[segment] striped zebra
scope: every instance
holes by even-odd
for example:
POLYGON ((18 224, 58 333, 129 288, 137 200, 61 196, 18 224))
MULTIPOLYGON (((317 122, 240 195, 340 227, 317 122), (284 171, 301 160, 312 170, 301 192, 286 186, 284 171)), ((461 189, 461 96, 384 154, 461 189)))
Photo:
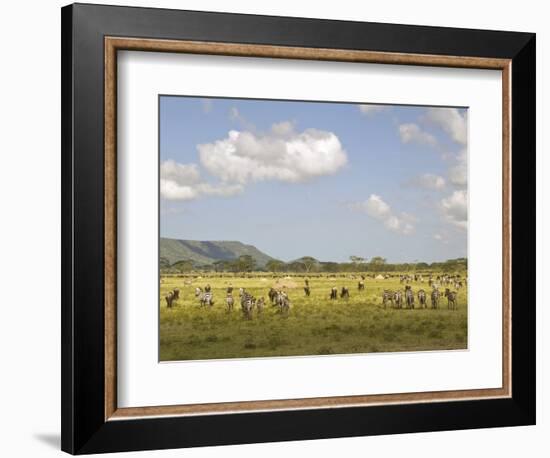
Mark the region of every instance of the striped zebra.
POLYGON ((165 302, 166 300, 167 306, 168 308, 172 308, 173 303, 174 299, 174 294, 171 290, 165 297, 165 302))
POLYGON ((435 287, 432 291, 431 296, 431 303, 432 309, 437 309, 439 306, 440 293, 438 289, 436 288, 435 287))
POLYGON ((390 290, 385 290, 383 291, 382 302, 385 309, 388 303, 389 302, 390 302, 392 307, 394 307, 394 292, 390 290))
POLYGON ((277 291, 272 287, 271 287, 268 293, 268 296, 272 305, 276 305, 277 291))
POLYGON ((200 297, 200 305, 203 306, 208 306, 210 307, 214 305, 213 297, 213 293, 209 291, 208 292, 204 292, 200 297))
POLYGON ((399 309, 401 309, 403 304, 403 295, 402 291, 395 291, 393 297, 395 303, 395 307, 399 309))
POLYGON ((179 298, 179 294, 180 292, 179 288, 174 288, 173 293, 174 299, 176 302, 179 298))
POLYGON ((426 308, 427 306, 427 299, 426 292, 422 289, 420 289, 417 294, 419 302, 420 308, 426 308))
POLYGON ((445 297, 447 297, 448 305, 448 309, 455 310, 456 310, 457 304, 457 293, 453 291, 452 290, 451 292, 449 288, 445 288, 445 297))
POLYGON ((278 303, 280 308, 280 312, 284 314, 288 314, 289 313, 290 305, 290 301, 288 295, 284 292, 280 292, 278 298, 278 303))
POLYGON ((234 299, 231 293, 228 293, 226 297, 226 302, 228 311, 231 312, 233 309, 234 303, 234 299))
POLYGON ((409 285, 405 287, 405 299, 406 307, 410 309, 414 309, 414 294, 411 287, 409 285))
POLYGON ((349 294, 349 289, 347 287, 343 286, 341 290, 340 297, 341 298, 349 299, 350 295, 349 294))
POLYGON ((265 301, 264 297, 260 297, 256 302, 256 309, 258 313, 258 314, 262 314, 265 305, 265 301))
POLYGON ((254 300, 253 296, 245 292, 243 292, 243 294, 241 298, 241 308, 245 318, 249 320, 252 319, 252 314, 255 301, 254 300))

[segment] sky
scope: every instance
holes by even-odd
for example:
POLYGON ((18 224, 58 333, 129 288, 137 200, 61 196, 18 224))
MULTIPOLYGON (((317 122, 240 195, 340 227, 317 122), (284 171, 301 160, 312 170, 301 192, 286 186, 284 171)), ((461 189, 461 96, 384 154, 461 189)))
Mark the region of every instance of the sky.
POLYGON ((368 258, 381 255, 390 262, 431 262, 467 256, 467 108, 263 100, 159 96, 160 154, 160 237, 197 240, 233 240, 253 245, 270 256, 287 262, 307 255, 323 261, 345 262, 353 255, 368 258))

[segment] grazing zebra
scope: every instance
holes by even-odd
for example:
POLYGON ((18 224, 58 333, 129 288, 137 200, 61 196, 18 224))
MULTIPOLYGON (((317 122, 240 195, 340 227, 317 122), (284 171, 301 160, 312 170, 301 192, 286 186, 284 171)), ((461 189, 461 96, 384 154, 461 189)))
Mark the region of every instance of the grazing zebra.
POLYGON ((202 293, 202 289, 200 287, 196 287, 195 290, 195 297, 199 297, 202 293))
POLYGON ((165 298, 167 305, 168 308, 171 308, 173 304, 174 298, 174 294, 171 290, 165 297, 165 298))
POLYGON ((403 301, 403 295, 402 291, 396 291, 395 293, 394 291, 394 296, 393 298, 395 303, 395 307, 399 309, 403 308, 402 307, 403 301))
POLYGON ((256 307, 258 314, 262 314, 265 305, 265 301, 264 297, 260 297, 256 302, 256 307))
POLYGON ((414 294, 410 286, 409 285, 405 287, 405 297, 406 307, 410 309, 414 309, 414 294))
POLYGON ((436 288, 434 288, 431 294, 431 301, 432 309, 437 309, 439 305, 440 293, 438 289, 436 288))
POLYGON ((347 287, 343 286, 341 290, 340 297, 341 298, 349 299, 350 295, 349 296, 349 291, 347 287))
POLYGON ((446 287, 444 296, 447 297, 448 303, 448 309, 455 310, 456 310, 457 304, 457 293, 453 291, 450 291, 448 287, 447 289, 446 287))
POLYGON ((365 289, 365 285, 363 280, 362 280, 358 282, 358 290, 361 291, 365 289))
POLYGON ((231 293, 228 293, 226 297, 226 302, 228 310, 229 311, 231 312, 233 309, 234 303, 234 299, 231 293))
POLYGON ((180 290, 178 288, 174 288, 173 293, 174 299, 173 297, 174 301, 177 301, 179 298, 179 294, 180 290))
POLYGON ((427 306, 427 299, 426 292, 422 289, 420 289, 417 294, 420 306, 420 308, 426 308, 427 306))
POLYGON ((335 300, 337 299, 338 291, 336 287, 333 287, 331 290, 330 296, 330 300, 335 300))
POLYGON ((310 295, 310 290, 309 286, 305 286, 304 289, 305 294, 308 298, 310 295))
POLYGON ((388 302, 391 302, 392 307, 394 307, 394 292, 390 290, 384 290, 383 292, 383 296, 382 300, 384 308, 386 308, 388 302))
POLYGON ((210 307, 214 305, 213 297, 213 293, 209 291, 207 293, 206 291, 201 295, 200 300, 200 305, 203 306, 208 306, 210 307))

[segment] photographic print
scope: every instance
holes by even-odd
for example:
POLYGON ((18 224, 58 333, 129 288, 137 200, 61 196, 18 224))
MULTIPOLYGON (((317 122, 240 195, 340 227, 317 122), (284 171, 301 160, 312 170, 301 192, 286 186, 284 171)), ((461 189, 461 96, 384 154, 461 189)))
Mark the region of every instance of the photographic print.
POLYGON ((467 169, 467 108, 202 97, 159 95, 159 357, 161 361, 176 361, 258 357, 313 356, 387 352, 460 350, 468 348, 467 169))

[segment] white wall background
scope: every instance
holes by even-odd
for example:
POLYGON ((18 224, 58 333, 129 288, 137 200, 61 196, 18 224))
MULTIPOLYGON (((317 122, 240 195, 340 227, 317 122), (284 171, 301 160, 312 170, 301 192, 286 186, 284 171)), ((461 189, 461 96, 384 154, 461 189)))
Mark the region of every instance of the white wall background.
MULTIPOLYGON (((4 2, 0 8, 0 37, 3 45, 0 74, 0 269, 0 455, 10 457, 45 457, 59 455, 60 406, 60 48, 60 7, 65 3, 54 0, 29 2, 4 2)), ((149 456, 226 457, 334 456, 357 456, 460 457, 486 454, 503 458, 519 456, 548 456, 550 429, 550 402, 544 385, 548 371, 549 340, 544 338, 542 330, 550 328, 550 315, 542 310, 543 283, 550 258, 549 244, 543 238, 544 228, 548 227, 549 209, 546 204, 550 187, 542 182, 549 171, 550 161, 543 159, 545 115, 550 107, 550 96, 543 83, 550 45, 550 15, 543 2, 535 0, 482 2, 469 0, 458 2, 390 0, 383 2, 360 2, 352 0, 301 2, 290 0, 267 1, 237 0, 131 1, 131 5, 264 14, 524 31, 537 32, 538 216, 538 426, 530 427, 420 434, 148 452, 149 456)), ((108 0, 109 4, 128 4, 115 0, 108 0)))

